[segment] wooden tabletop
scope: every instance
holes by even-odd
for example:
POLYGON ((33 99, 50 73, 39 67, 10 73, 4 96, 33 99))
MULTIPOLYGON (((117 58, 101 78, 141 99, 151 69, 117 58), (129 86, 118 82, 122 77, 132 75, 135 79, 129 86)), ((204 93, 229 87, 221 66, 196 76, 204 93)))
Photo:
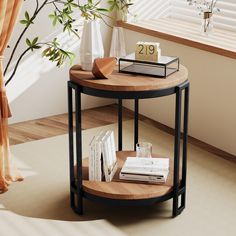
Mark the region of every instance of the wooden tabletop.
MULTIPOLYGON (((166 194, 172 191, 173 187, 173 162, 170 158, 170 165, 169 174, 166 183, 162 184, 154 184, 138 182, 132 182, 121 180, 119 178, 119 174, 123 165, 125 161, 128 156, 135 156, 137 152, 131 151, 121 151, 117 153, 118 165, 118 169, 112 181, 113 182, 108 182, 88 181, 88 158, 83 159, 83 187, 84 191, 97 196, 110 198, 113 199, 137 199, 135 200, 142 199, 146 199, 164 196, 166 194)), ((153 156, 158 157, 158 155, 153 154, 153 156)), ((75 170, 76 172, 76 167, 75 170)))
POLYGON ((159 90, 174 87, 188 80, 188 70, 181 64, 179 71, 165 78, 159 78, 147 76, 135 75, 120 73, 115 69, 108 79, 96 79, 90 71, 85 71, 81 70, 81 66, 75 64, 70 70, 70 80, 82 86, 101 90, 114 91, 142 91, 159 90))

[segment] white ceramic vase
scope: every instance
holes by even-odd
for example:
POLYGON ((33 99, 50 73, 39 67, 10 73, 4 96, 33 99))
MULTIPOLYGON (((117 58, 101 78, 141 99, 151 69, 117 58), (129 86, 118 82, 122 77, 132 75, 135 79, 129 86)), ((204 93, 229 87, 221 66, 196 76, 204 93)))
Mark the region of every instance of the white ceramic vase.
POLYGON ((123 28, 121 27, 115 27, 117 26, 113 27, 113 31, 111 44, 110 53, 110 57, 115 57, 119 59, 119 58, 124 57, 126 56, 126 52, 125 45, 124 35, 123 28))
POLYGON ((213 13, 211 12, 204 12, 203 15, 201 29, 201 34, 204 35, 208 36, 209 35, 213 32, 213 13))
POLYGON ((80 62, 83 70, 90 71, 92 70, 94 59, 104 57, 104 50, 101 32, 100 29, 100 24, 97 20, 93 20, 91 21, 85 21, 84 24, 80 48, 80 62))

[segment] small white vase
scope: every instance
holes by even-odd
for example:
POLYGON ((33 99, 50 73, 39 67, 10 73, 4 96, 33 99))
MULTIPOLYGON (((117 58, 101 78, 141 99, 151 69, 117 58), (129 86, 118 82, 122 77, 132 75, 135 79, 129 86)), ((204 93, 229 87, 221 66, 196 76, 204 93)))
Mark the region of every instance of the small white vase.
POLYGON ((203 15, 201 29, 201 34, 207 36, 211 34, 212 34, 213 30, 213 16, 212 12, 204 12, 203 15))
POLYGON ((121 27, 115 27, 117 26, 113 27, 113 31, 111 44, 110 53, 110 57, 116 57, 118 59, 122 57, 125 57, 126 55, 125 43, 124 36, 123 28, 121 27))
POLYGON ((92 70, 94 59, 104 57, 104 50, 101 32, 100 29, 100 24, 97 20, 93 20, 91 21, 85 21, 84 24, 80 48, 80 62, 83 70, 90 71, 92 70))

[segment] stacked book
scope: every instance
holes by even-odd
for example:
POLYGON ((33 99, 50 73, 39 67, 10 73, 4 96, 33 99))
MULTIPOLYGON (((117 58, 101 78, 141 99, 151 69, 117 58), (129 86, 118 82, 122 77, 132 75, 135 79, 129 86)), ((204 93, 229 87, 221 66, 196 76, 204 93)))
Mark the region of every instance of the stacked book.
POLYGON ((106 182, 110 182, 114 176, 116 172, 117 168, 117 161, 115 144, 113 131, 108 130, 110 131, 101 131, 98 136, 94 136, 89 146, 89 180, 92 181, 102 181, 104 176, 104 178, 106 182))
POLYGON ((137 181, 141 181, 155 183, 165 183, 167 179, 169 171, 169 159, 167 158, 157 158, 127 157, 127 160, 126 160, 124 165, 121 170, 120 175, 120 179, 124 180, 137 181))

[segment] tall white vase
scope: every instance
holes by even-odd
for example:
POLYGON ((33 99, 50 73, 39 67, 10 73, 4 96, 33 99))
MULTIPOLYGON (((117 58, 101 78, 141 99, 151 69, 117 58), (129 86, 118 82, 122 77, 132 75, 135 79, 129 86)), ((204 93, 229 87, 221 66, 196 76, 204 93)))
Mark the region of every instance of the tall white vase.
POLYGON ((124 35, 123 28, 121 27, 115 27, 117 26, 113 27, 113 31, 111 44, 110 53, 110 57, 115 57, 119 59, 120 58, 126 56, 126 52, 125 45, 124 35))
POLYGON ((100 24, 97 20, 93 20, 91 21, 85 21, 84 24, 80 48, 80 59, 81 65, 83 70, 87 70, 88 71, 92 70, 94 59, 104 57, 104 50, 101 32, 100 29, 100 24))

